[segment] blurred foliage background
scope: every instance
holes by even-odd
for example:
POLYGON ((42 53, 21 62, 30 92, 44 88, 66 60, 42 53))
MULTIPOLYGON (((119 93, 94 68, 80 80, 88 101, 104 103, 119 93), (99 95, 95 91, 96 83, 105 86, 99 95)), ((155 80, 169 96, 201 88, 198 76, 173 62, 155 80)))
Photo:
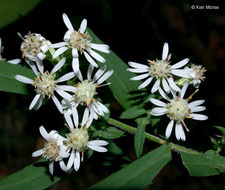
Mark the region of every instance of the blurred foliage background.
MULTIPOLYGON (((62 41, 66 28, 62 19, 62 13, 66 13, 76 24, 75 28, 79 29, 79 24, 83 18, 87 18, 88 25, 103 42, 109 45, 112 50, 126 62, 131 61, 146 63, 146 59, 155 59, 161 57, 163 43, 168 41, 173 60, 178 61, 186 57, 190 58, 191 63, 200 64, 207 68, 206 79, 194 99, 205 99, 207 108, 205 114, 209 116, 209 120, 202 122, 188 122, 189 130, 186 143, 178 142, 182 145, 201 151, 209 149, 212 145, 209 136, 213 137, 220 132, 213 128, 214 125, 225 126, 225 93, 224 89, 225 61, 225 7, 222 0, 207 1, 197 0, 154 1, 150 0, 135 1, 77 0, 46 0, 36 4, 30 13, 15 9, 17 0, 11 1, 6 5, 0 0, 0 6, 15 7, 11 12, 19 18, 7 25, 0 24, 0 35, 2 39, 4 48, 3 56, 9 59, 21 57, 20 45, 22 40, 16 35, 19 31, 23 36, 30 31, 34 33, 40 33, 47 39, 54 43, 62 41), (201 10, 191 9, 191 5, 210 5, 219 6, 219 10, 201 10)), ((30 154, 41 147, 43 143, 38 130, 39 126, 43 125, 49 130, 55 129, 59 130, 63 125, 63 119, 49 100, 48 105, 35 112, 29 112, 28 107, 33 97, 19 95, 0 92, 0 155, 0 179, 4 178, 36 160, 30 154)), ((116 171, 136 158, 133 146, 133 135, 129 134, 127 136, 115 141, 124 152, 125 157, 108 153, 104 157, 100 154, 96 154, 83 164, 78 172, 73 171, 71 175, 65 175, 64 179, 50 188, 51 190, 64 189, 84 189, 116 171)), ((145 189, 221 189, 224 185, 224 175, 219 176, 198 178, 189 176, 187 171, 182 164, 178 154, 174 153, 172 162, 165 167, 154 180, 154 184, 145 189)), ((112 116, 117 118, 123 110, 121 108, 108 91, 100 91, 103 100, 111 105, 112 116)), ((166 124, 168 120, 159 122, 159 134, 164 134, 166 124)), ((158 145, 146 141, 144 151, 147 152, 158 145)), ((5 19, 4 14, 0 14, 0 22, 5 19)), ((175 138, 170 139, 177 143, 175 138)), ((63 174, 56 172, 58 176, 63 174)), ((28 6, 25 2, 19 1, 28 6)))

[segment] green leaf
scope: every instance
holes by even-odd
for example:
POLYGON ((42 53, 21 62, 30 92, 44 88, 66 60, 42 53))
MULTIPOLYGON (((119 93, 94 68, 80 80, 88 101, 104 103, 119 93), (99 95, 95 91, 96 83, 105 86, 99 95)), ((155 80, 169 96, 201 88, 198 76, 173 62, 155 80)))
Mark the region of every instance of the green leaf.
POLYGON ((134 146, 136 154, 138 158, 141 156, 143 150, 143 146, 145 141, 145 129, 146 125, 145 125, 141 124, 143 125, 138 125, 137 130, 136 134, 135 132, 134 141, 134 146))
POLYGON ((213 126, 222 132, 223 134, 224 136, 225 134, 225 128, 223 127, 217 126, 213 126))
POLYGON ((146 113, 146 110, 142 108, 136 107, 137 106, 129 108, 121 114, 120 118, 123 119, 133 119, 138 117, 146 113))
POLYGON ((28 94, 27 84, 20 82, 15 79, 15 75, 22 75, 27 77, 33 79, 35 76, 31 69, 18 65, 14 65, 6 62, 0 61, 0 91, 22 94, 28 94))
MULTIPOLYGON (((136 76, 135 74, 127 71, 128 66, 111 50, 110 49, 110 54, 100 53, 105 59, 106 61, 107 69, 110 70, 114 70, 114 72, 111 77, 106 81, 111 83, 109 87, 113 93, 114 96, 121 106, 126 109, 137 102, 138 101, 134 98, 136 94, 131 94, 131 92, 137 91, 138 87, 141 83, 140 81, 130 81, 130 78, 136 76)), ((104 44, 89 28, 88 31, 93 40, 93 43, 97 43, 104 44)), ((100 66, 102 65, 101 63, 100 66)))
POLYGON ((171 160, 171 155, 170 148, 168 145, 164 145, 148 153, 139 159, 133 162, 126 167, 114 173, 100 182, 89 188, 88 189, 88 190, 92 190, 115 189, 144 189, 147 185, 152 183, 152 181, 154 178, 167 163, 171 160))
POLYGON ((110 153, 111 153, 115 155, 122 155, 123 153, 122 149, 113 142, 114 141, 109 140, 109 145, 107 147, 110 153))
POLYGON ((38 190, 46 188, 54 184, 60 180, 60 177, 52 176, 49 174, 48 169, 47 162, 43 162, 43 159, 40 159, 40 160, 33 164, 29 165, 21 170, 5 178, 0 181, 0 190, 23 190, 27 189, 38 190))
POLYGON ((124 136, 124 131, 122 131, 114 127, 107 127, 106 130, 102 131, 101 136, 102 138, 109 139, 113 139, 118 138, 124 136))
POLYGON ((28 14, 31 10, 37 6, 37 4, 42 0, 1 0, 0 13, 0 29, 14 21, 28 14))
POLYGON ((212 154, 212 152, 211 151, 203 154, 195 154, 181 153, 182 159, 185 166, 189 172, 190 175, 195 176, 208 176, 217 175, 225 172, 225 157, 220 156, 216 154, 212 154))

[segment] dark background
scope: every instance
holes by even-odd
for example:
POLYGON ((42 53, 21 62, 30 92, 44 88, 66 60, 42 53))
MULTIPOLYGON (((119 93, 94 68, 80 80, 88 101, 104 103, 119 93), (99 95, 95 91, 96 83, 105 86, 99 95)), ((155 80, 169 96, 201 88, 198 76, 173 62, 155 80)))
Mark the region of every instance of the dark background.
MULTIPOLYGON (((202 65, 207 69, 206 80, 200 85, 200 90, 194 98, 206 100, 207 110, 203 113, 209 116, 209 120, 202 122, 188 122, 190 131, 187 135, 186 143, 178 142, 172 137, 172 141, 204 152, 212 146, 209 136, 213 137, 220 133, 212 127, 216 125, 224 126, 225 116, 224 108, 225 102, 224 80, 225 72, 225 29, 225 7, 222 0, 200 1, 195 0, 189 1, 180 0, 174 1, 153 1, 149 0, 137 1, 128 1, 80 0, 74 1, 66 0, 62 1, 46 0, 40 3, 32 12, 6 27, 0 31, 4 47, 4 57, 11 59, 21 56, 20 48, 21 40, 17 35, 17 31, 24 35, 30 32, 41 33, 44 37, 54 43, 62 41, 66 28, 62 19, 62 13, 66 13, 77 25, 73 27, 77 30, 82 19, 87 17, 88 25, 103 42, 109 45, 114 52, 126 62, 131 61, 146 63, 146 59, 155 59, 161 57, 163 43, 168 41, 173 61, 179 61, 187 56, 193 63, 202 65), (201 10, 191 9, 191 5, 210 5, 219 6, 219 10, 201 10)), ((58 123, 64 122, 51 102, 36 112, 29 112, 28 107, 32 98, 30 97, 0 92, 0 119, 0 179, 20 169, 36 160, 31 157, 31 153, 41 147, 43 143, 38 131, 39 125, 44 125, 48 130, 59 129, 58 123)), ((182 164, 178 154, 174 153, 172 162, 166 166, 154 180, 154 185, 145 189, 219 189, 223 187, 224 176, 198 178, 189 176, 187 171, 182 164)), ((113 161, 113 167, 103 167, 105 160, 102 155, 96 153, 93 157, 83 164, 78 173, 74 172, 49 189, 84 189, 102 179, 120 168, 124 161, 118 155, 113 161)), ((133 148, 133 135, 129 136, 116 141, 132 161, 136 158, 133 148)), ((117 103, 110 99, 112 112, 122 113, 122 110, 117 103)), ((147 142, 145 146, 145 152, 157 146, 152 143, 147 142)), ((165 124, 160 122, 159 129, 164 133, 168 119, 165 119, 165 124)), ((108 157, 113 156, 107 153, 108 157)))

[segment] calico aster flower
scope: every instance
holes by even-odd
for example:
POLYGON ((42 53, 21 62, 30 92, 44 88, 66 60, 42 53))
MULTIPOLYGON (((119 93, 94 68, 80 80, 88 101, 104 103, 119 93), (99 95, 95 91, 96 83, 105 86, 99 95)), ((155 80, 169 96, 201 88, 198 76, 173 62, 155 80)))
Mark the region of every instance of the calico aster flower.
POLYGON ((77 89, 76 88, 72 86, 64 85, 58 85, 58 83, 64 82, 74 77, 75 76, 74 72, 71 72, 64 75, 57 79, 55 79, 56 77, 56 72, 65 64, 66 58, 64 58, 58 62, 54 67, 51 72, 45 71, 44 73, 44 67, 42 62, 40 61, 37 62, 37 69, 36 67, 32 61, 28 60, 26 60, 28 64, 31 68, 36 76, 34 79, 31 79, 21 75, 16 75, 15 78, 19 81, 28 84, 30 84, 35 87, 36 94, 29 107, 29 111, 30 110, 34 108, 36 111, 41 106, 43 99, 47 96, 48 98, 52 98, 52 99, 60 112, 62 113, 62 107, 59 101, 55 95, 54 92, 56 91, 61 97, 65 98, 69 98, 71 96, 65 91, 73 92, 77 89))
POLYGON ((75 73, 77 73, 79 69, 79 56, 78 52, 79 52, 84 55, 87 60, 91 64, 95 67, 99 67, 95 61, 96 60, 104 64, 105 60, 101 55, 94 51, 95 50, 106 53, 109 53, 109 49, 108 45, 92 43, 92 39, 91 37, 86 30, 87 24, 87 20, 85 19, 82 20, 80 27, 78 31, 75 30, 66 14, 65 13, 61 16, 63 16, 63 20, 65 24, 68 29, 64 36, 64 42, 60 42, 52 45, 53 48, 60 48, 53 54, 53 59, 57 57, 69 49, 73 50, 72 51, 72 56, 73 58, 72 63, 72 67, 75 73))
POLYGON ((78 124, 75 120, 74 124, 68 112, 64 112, 64 115, 70 131, 70 133, 66 134, 67 138, 65 142, 66 146, 67 146, 70 153, 70 156, 67 165, 67 169, 69 170, 73 165, 76 172, 77 171, 78 171, 80 167, 80 162, 83 161, 84 153, 88 148, 98 152, 107 152, 107 150, 104 146, 108 144, 108 142, 103 140, 89 140, 89 135, 87 130, 92 122, 93 118, 89 117, 89 115, 85 114, 83 116, 81 126, 79 129, 78 124))
POLYGON ((45 54, 48 50, 50 48, 51 42, 45 39, 41 34, 33 33, 29 32, 28 34, 23 37, 22 36, 19 32, 18 35, 20 36, 23 41, 21 45, 22 57, 23 59, 24 57, 32 61, 34 61, 43 60, 46 56, 45 54))
POLYGON ((74 85, 76 89, 74 95, 69 98, 70 99, 65 99, 63 102, 63 106, 64 108, 68 108, 69 113, 74 115, 74 118, 77 118, 77 106, 80 105, 86 106, 85 111, 89 113, 96 119, 98 118, 98 115, 103 116, 104 114, 109 112, 108 108, 103 104, 99 101, 94 98, 94 97, 97 93, 97 89, 106 85, 108 85, 111 83, 101 84, 106 80, 112 75, 113 71, 112 69, 104 74, 105 70, 106 70, 106 66, 101 67, 95 74, 91 80, 91 78, 93 71, 94 67, 90 64, 88 70, 87 75, 87 79, 83 81, 83 77, 80 71, 77 74, 78 79, 79 77, 80 82, 74 85))
POLYGON ((2 53, 4 48, 2 45, 2 40, 0 36, 0 61, 5 61, 12 64, 19 64, 21 61, 21 59, 17 59, 7 60, 6 59, 2 57, 2 53))
POLYGON ((159 100, 153 98, 149 98, 151 102, 160 107, 153 108, 151 112, 149 113, 155 116, 160 116, 166 114, 171 120, 168 125, 166 129, 165 135, 168 139, 170 136, 175 122, 175 133, 177 140, 181 140, 180 139, 185 142, 186 138, 183 128, 184 127, 188 132, 189 130, 184 122, 185 118, 187 118, 197 120, 206 120, 209 118, 206 116, 201 114, 197 114, 194 112, 199 112, 205 110, 205 106, 201 106, 202 103, 204 103, 204 100, 197 100, 189 103, 189 102, 194 94, 194 93, 186 99, 184 99, 184 96, 188 86, 188 84, 185 84, 182 89, 179 93, 178 96, 172 91, 173 97, 171 100, 163 91, 160 87, 159 91, 163 98, 167 100, 168 102, 169 103, 165 103, 159 100))
POLYGON ((58 134, 58 132, 53 130, 48 133, 43 126, 40 126, 39 130, 42 136, 46 141, 43 148, 32 153, 33 158, 34 157, 41 156, 47 160, 49 161, 49 171, 53 176, 54 166, 54 162, 59 162, 59 164, 62 170, 66 172, 68 171, 66 166, 63 160, 64 158, 68 158, 70 154, 69 153, 66 146, 63 143, 66 139, 58 134))
POLYGON ((168 55, 169 51, 169 48, 168 43, 164 43, 162 55, 162 60, 155 59, 157 60, 153 61, 149 60, 148 59, 149 65, 146 65, 134 62, 130 62, 128 63, 132 68, 128 68, 127 70, 134 73, 143 73, 143 74, 131 78, 130 80, 139 80, 147 78, 138 88, 139 89, 144 88, 150 84, 153 79, 157 79, 153 86, 151 90, 152 93, 156 92, 160 87, 161 82, 163 87, 163 88, 166 92, 170 92, 170 88, 171 88, 176 91, 180 91, 180 89, 175 83, 173 77, 173 75, 186 78, 190 78, 187 71, 185 69, 181 69, 181 67, 185 66, 189 61, 189 59, 187 58, 173 65, 170 64, 170 62, 171 54, 168 55))

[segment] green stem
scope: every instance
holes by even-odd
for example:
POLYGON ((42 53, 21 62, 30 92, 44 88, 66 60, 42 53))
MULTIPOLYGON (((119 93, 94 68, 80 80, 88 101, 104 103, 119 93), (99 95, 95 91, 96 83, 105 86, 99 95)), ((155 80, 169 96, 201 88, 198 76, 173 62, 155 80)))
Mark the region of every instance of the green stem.
MULTIPOLYGON (((183 152, 191 154, 201 154, 201 153, 195 150, 189 149, 179 145, 172 143, 169 142, 158 137, 145 132, 145 138, 149 140, 157 143, 162 145, 167 144, 170 146, 171 150, 177 151, 179 152, 183 152)), ((131 126, 123 123, 112 118, 109 118, 108 121, 108 123, 113 125, 119 128, 129 132, 135 134, 137 130, 137 128, 131 126)))

